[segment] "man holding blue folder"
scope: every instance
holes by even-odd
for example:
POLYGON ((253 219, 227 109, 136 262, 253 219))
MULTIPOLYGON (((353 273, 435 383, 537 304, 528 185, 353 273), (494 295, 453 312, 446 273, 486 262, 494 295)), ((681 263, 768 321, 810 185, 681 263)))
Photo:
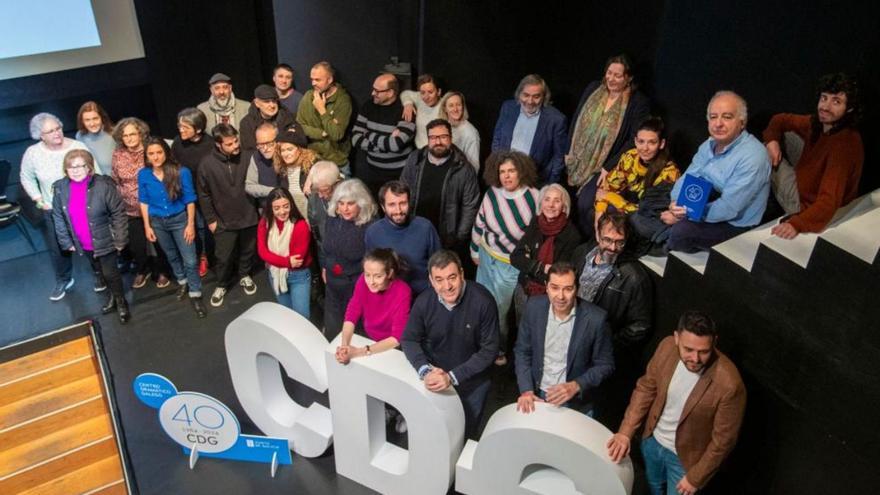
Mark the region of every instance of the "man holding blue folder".
POLYGON ((767 154, 761 142, 745 130, 747 118, 747 107, 744 99, 732 91, 718 91, 710 101, 706 112, 710 137, 699 148, 686 172, 672 188, 670 208, 661 214, 661 221, 670 226, 667 249, 688 252, 706 250, 757 225, 764 214, 770 186, 769 178, 771 169, 767 154))

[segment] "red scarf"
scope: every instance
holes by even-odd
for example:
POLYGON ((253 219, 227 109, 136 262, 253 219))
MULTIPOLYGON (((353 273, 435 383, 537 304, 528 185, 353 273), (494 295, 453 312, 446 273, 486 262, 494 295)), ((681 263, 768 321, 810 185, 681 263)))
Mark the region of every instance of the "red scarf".
MULTIPOLYGON (((537 218, 539 230, 544 237, 543 241, 539 248, 535 260, 544 265, 551 265, 554 261, 553 256, 554 252, 555 238, 567 226, 567 215, 563 212, 553 220, 548 220, 542 212, 537 218)), ((526 293, 530 296, 546 293, 546 285, 529 279, 525 288, 526 293)))

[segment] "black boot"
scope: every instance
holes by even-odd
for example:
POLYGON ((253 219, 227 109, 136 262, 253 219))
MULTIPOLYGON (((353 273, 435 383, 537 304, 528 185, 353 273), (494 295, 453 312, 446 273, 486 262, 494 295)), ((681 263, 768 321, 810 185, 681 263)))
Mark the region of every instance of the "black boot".
POLYGON ((188 284, 183 284, 178 286, 178 288, 176 292, 176 297, 178 301, 182 301, 186 296, 188 292, 188 284))
POLYGON ((190 300, 198 318, 205 318, 207 315, 206 309, 204 305, 201 296, 197 297, 191 297, 190 300))
POLYGON ((102 314, 108 314, 116 311, 117 307, 116 301, 113 295, 111 294, 107 302, 101 309, 102 314))
POLYGON ((115 298, 115 300, 118 312, 118 316, 121 323, 126 323, 130 320, 131 316, 127 302, 124 297, 120 296, 115 298))

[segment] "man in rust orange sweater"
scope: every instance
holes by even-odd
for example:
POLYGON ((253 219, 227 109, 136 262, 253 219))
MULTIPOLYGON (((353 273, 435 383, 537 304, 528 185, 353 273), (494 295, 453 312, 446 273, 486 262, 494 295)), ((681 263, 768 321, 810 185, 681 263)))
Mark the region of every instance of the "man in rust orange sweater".
POLYGON ((860 115, 860 105, 857 82, 851 77, 841 72, 824 76, 819 81, 817 113, 813 115, 778 114, 773 117, 763 135, 773 169, 771 183, 774 195, 787 214, 770 232, 784 239, 792 239, 801 232, 821 232, 829 223, 837 209, 853 200, 856 196, 863 166, 864 154, 861 136, 856 128, 860 115), (803 140, 803 152, 794 167, 782 162, 781 146, 786 132, 793 132, 803 140))

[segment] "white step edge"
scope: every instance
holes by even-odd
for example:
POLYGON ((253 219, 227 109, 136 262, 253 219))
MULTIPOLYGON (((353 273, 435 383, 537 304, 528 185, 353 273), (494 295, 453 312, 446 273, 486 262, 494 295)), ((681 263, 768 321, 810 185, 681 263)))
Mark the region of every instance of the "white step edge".
POLYGON ((759 247, 765 239, 772 236, 770 233, 771 228, 778 223, 777 219, 743 233, 735 237, 714 246, 713 249, 747 271, 751 272, 759 247))
POLYGON ((705 271, 710 252, 706 251, 691 253, 686 253, 678 251, 671 251, 670 255, 677 257, 690 267, 702 275, 705 271))
POLYGON ((644 266, 658 274, 661 278, 664 274, 667 261, 667 256, 654 256, 646 255, 639 258, 640 261, 644 266))

